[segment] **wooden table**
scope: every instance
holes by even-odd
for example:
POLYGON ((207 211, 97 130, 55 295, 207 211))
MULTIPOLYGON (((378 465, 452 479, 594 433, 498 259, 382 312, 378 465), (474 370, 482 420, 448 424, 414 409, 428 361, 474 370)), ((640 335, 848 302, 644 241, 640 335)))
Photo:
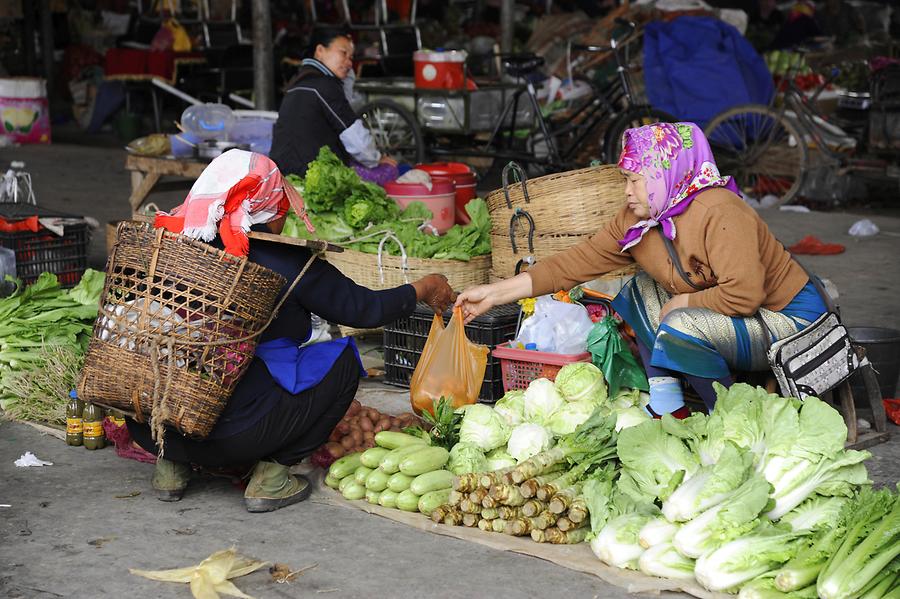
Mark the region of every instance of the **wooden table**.
POLYGON ((148 196, 162 176, 173 176, 196 180, 209 163, 192 159, 182 159, 171 157, 152 157, 133 155, 129 154, 126 159, 125 168, 131 172, 132 191, 129 200, 133 215, 139 213, 140 209, 146 201, 148 196))

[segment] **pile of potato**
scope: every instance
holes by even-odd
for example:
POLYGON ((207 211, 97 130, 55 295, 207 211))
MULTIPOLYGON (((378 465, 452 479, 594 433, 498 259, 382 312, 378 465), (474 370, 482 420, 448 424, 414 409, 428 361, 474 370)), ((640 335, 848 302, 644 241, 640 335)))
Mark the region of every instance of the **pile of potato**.
POLYGON ((336 426, 324 447, 333 458, 337 459, 349 453, 360 452, 375 446, 375 434, 385 431, 401 432, 404 428, 423 424, 414 413, 409 412, 396 416, 381 413, 375 408, 362 406, 358 401, 354 400, 343 418, 336 426))

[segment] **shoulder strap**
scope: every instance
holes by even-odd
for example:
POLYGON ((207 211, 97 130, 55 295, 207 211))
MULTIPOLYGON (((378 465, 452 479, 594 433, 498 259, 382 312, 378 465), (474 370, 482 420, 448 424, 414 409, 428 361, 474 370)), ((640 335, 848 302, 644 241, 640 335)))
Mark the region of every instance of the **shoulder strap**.
POLYGON ((688 276, 683 268, 673 243, 668 237, 666 237, 660 227, 655 228, 663 240, 671 260, 676 270, 683 280, 692 288, 696 290, 702 290, 703 288, 694 283, 688 276))

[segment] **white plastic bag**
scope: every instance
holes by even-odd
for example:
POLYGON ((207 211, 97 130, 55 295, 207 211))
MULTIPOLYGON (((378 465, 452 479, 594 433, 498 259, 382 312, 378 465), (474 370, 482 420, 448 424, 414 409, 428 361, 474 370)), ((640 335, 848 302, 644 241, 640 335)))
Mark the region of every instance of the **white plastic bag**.
POLYGON ((854 223, 849 230, 849 235, 856 237, 867 237, 877 235, 880 231, 877 225, 869 219, 863 219, 854 223))
POLYGON ((523 323, 516 341, 524 345, 535 343, 537 351, 564 354, 578 354, 586 351, 587 338, 593 325, 585 308, 578 304, 570 304, 554 300, 550 295, 540 297, 536 300, 534 314, 523 323))

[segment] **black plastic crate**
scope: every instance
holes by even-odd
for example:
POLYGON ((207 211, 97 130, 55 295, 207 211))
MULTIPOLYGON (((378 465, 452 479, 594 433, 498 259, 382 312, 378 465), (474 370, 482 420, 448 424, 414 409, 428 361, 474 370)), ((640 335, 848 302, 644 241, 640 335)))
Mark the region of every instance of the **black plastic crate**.
MULTIPOLYGON (((419 304, 412 315, 385 326, 383 330, 384 345, 385 383, 407 388, 423 349, 430 329, 434 314, 426 304, 419 304)), ((465 327, 466 335, 472 342, 488 346, 492 351, 497 345, 507 342, 515 337, 520 310, 518 304, 507 304, 493 308, 485 314, 478 317, 465 327)), ((486 403, 492 403, 503 397, 502 375, 500 369, 500 361, 489 355, 479 400, 486 403)), ((448 311, 443 314, 445 325, 449 322, 452 312, 448 311)))
POLYGON ((64 224, 64 235, 60 236, 45 229, 35 232, 28 231, 20 232, 0 232, 0 245, 13 250, 16 255, 16 266, 17 276, 27 284, 33 283, 43 271, 56 274, 62 287, 74 287, 80 280, 87 266, 87 257, 89 238, 89 231, 87 223, 83 221, 64 224))

